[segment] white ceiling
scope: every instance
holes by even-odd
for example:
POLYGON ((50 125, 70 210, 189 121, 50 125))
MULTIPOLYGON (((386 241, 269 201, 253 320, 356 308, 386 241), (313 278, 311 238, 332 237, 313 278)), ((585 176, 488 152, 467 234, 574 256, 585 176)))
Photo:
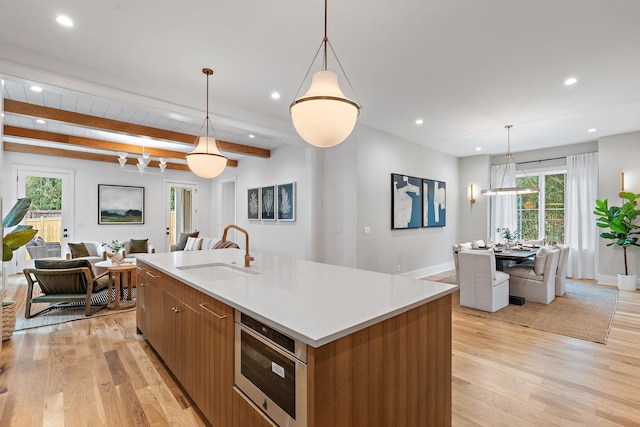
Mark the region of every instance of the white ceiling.
MULTIPOLYGON (((405 0, 399 1, 329 0, 328 36, 363 106, 359 123, 456 156, 468 156, 480 153, 499 154, 506 150, 506 124, 512 124, 511 147, 513 152, 593 141, 603 136, 640 130, 640 0, 405 0), (566 87, 563 80, 573 75, 579 82, 566 87), (420 127, 414 123, 419 117, 425 121, 420 127)), ((198 135, 204 114, 206 80, 200 69, 207 66, 216 70, 210 81, 212 122, 220 139, 272 149, 284 144, 302 144, 291 126, 288 109, 323 37, 323 0, 238 1, 202 0, 175 1, 161 0, 112 1, 60 0, 0 1, 0 70, 8 84, 4 91, 5 97, 127 121, 198 135), (59 14, 67 14, 76 24, 71 28, 61 27, 54 19, 59 14), (45 93, 33 96, 26 87, 33 82, 45 85, 45 93), (281 92, 281 100, 270 99, 271 91, 281 92)), ((38 126, 25 118, 5 117, 8 123, 21 119, 23 127, 38 126)), ((329 56, 329 69, 337 70, 336 60, 329 56)), ((81 132, 63 127, 58 132, 81 132)), ((343 91, 352 97, 343 81, 343 91)))

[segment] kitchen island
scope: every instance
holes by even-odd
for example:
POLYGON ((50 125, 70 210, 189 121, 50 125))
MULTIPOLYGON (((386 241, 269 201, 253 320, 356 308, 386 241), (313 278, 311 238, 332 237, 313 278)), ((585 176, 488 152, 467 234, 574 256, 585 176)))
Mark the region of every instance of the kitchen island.
POLYGON ((414 426, 451 425, 451 294, 457 286, 258 253, 250 268, 243 267, 244 252, 237 249, 147 254, 139 256, 138 287, 138 327, 213 426, 274 425, 233 385, 234 310, 240 311, 308 345, 308 360, 306 420, 299 425, 316 426, 414 426))

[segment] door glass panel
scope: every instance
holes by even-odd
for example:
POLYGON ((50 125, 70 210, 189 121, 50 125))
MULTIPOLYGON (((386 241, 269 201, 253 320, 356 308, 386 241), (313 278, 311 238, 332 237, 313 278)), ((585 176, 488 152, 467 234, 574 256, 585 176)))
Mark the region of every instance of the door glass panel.
POLYGON ((34 176, 26 176, 25 183, 25 196, 32 200, 29 210, 25 216, 25 224, 30 225, 39 232, 37 234, 45 243, 51 243, 58 242, 60 246, 52 245, 48 245, 44 248, 34 248, 30 251, 25 251, 25 259, 27 260, 32 258, 30 254, 37 258, 61 257, 62 231, 62 189, 63 183, 61 178, 52 177, 34 176))

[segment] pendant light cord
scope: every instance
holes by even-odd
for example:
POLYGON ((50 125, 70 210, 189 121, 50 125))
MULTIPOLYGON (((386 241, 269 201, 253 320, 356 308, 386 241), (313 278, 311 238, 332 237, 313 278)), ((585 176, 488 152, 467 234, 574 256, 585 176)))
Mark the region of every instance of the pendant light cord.
POLYGON ((328 64, 328 60, 327 58, 328 54, 327 45, 328 45, 350 89, 353 94, 360 109, 363 108, 361 103, 339 59, 332 45, 327 36, 328 20, 328 11, 327 0, 324 0, 324 36, 318 48, 304 77, 301 82, 293 100, 297 99, 304 84, 308 77, 321 49, 323 49, 323 62, 322 69, 327 72, 328 64))

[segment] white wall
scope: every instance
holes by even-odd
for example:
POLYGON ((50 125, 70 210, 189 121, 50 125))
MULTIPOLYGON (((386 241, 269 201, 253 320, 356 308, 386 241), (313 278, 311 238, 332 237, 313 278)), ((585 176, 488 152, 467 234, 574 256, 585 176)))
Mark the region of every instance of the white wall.
MULTIPOLYGON (((160 252, 164 251, 164 214, 167 208, 163 204, 163 179, 199 182, 201 193, 209 194, 210 181, 200 179, 190 172, 167 170, 163 176, 133 173, 121 171, 114 156, 114 165, 110 163, 9 152, 5 152, 2 164, 5 177, 10 174, 14 165, 33 166, 74 170, 75 176, 74 195, 75 203, 73 208, 75 221, 73 232, 69 237, 70 243, 86 240, 108 242, 112 240, 123 240, 148 238, 150 243, 160 252), (141 225, 98 225, 98 184, 141 186, 145 188, 145 223, 141 225)), ((200 203, 200 229, 203 235, 208 235, 212 232, 209 225, 210 207, 208 200, 200 203)), ((16 189, 16 182, 6 179, 3 183, 4 205, 9 207, 14 203, 6 203, 14 196, 16 189)))
POLYGON ((357 144, 357 159, 348 162, 357 168, 358 185, 355 194, 348 195, 357 201, 355 208, 358 217, 356 226, 357 244, 357 267, 368 270, 397 274, 397 266, 400 265, 400 273, 418 277, 453 267, 450 246, 456 239, 459 210, 459 198, 458 159, 453 157, 372 129, 362 127, 358 135, 357 144), (391 177, 392 173, 437 180, 446 182, 446 226, 427 228, 391 230, 391 177), (366 235, 362 232, 364 227, 370 227, 371 234, 366 235))
POLYGON ((490 187, 490 156, 486 155, 478 155, 459 159, 459 201, 460 211, 458 221, 458 227, 457 242, 464 242, 481 239, 488 243, 490 233, 488 229, 489 225, 489 196, 485 196, 481 195, 481 191, 490 187), (470 186, 473 185, 473 193, 475 199, 475 203, 470 203, 470 186))
MULTIPOLYGON (((237 168, 227 168, 221 176, 212 181, 211 196, 212 225, 215 236, 220 237, 226 224, 222 224, 220 219, 221 193, 221 182, 234 178, 236 182, 236 224, 247 230, 250 236, 250 250, 289 256, 305 259, 310 259, 305 242, 308 237, 309 212, 312 208, 309 204, 308 190, 310 186, 307 170, 309 166, 305 148, 286 146, 272 151, 269 159, 246 157, 241 160, 237 168), (296 221, 291 222, 247 220, 247 189, 252 188, 287 183, 296 182, 296 221)), ((244 236, 239 236, 239 245, 244 248, 244 236)))
MULTIPOLYGON (((625 172, 625 191, 640 193, 640 132, 617 135, 602 138, 598 141, 599 163, 599 180, 598 199, 608 199, 610 205, 614 204, 619 206, 622 200, 617 196, 620 191, 620 173, 625 172)), ((617 284, 617 273, 624 273, 624 268, 622 248, 616 247, 607 247, 605 239, 599 239, 597 277, 599 282, 604 283, 617 284)), ((640 248, 632 247, 627 250, 629 270, 630 274, 640 275, 640 248)))

